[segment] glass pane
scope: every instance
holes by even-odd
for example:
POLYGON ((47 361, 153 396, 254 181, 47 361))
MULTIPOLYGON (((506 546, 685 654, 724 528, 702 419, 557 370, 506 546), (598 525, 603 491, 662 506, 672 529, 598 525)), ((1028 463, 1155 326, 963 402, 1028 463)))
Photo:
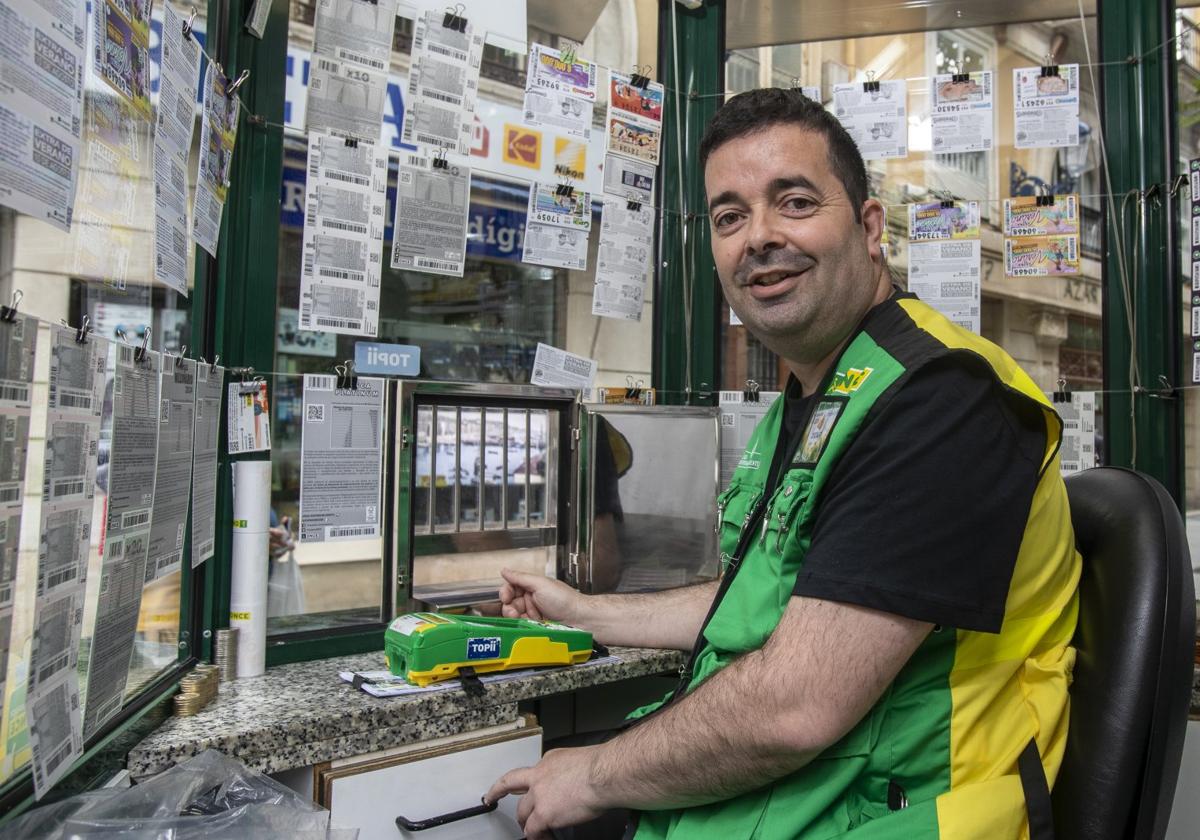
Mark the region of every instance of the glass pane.
MULTIPOLYGON (((867 35, 868 31, 908 19, 909 5, 893 2, 862 9, 822 0, 795 5, 794 20, 805 20, 824 39, 733 49, 726 62, 729 94, 759 86, 800 84, 817 88, 822 102, 832 109, 834 85, 874 80, 907 80, 907 147, 905 157, 866 161, 871 193, 888 207, 887 258, 895 284, 907 288, 909 266, 908 205, 952 196, 959 201, 978 201, 982 218, 979 315, 982 335, 1005 348, 1046 392, 1055 390, 1060 380, 1075 392, 1101 388, 1101 237, 1105 208, 1099 144, 1100 120, 1094 92, 1099 83, 1091 64, 1099 60, 1096 20, 1089 5, 1086 18, 1068 17, 1031 22, 1004 22, 1004 9, 968 9, 936 0, 922 14, 923 19, 960 21, 955 29, 902 31, 887 35, 867 35), (1080 194, 1080 272, 1077 276, 1007 277, 1004 263, 1003 202, 1007 197, 1043 194, 1080 194), (1050 54, 1057 65, 1080 64, 1079 146, 1017 150, 1014 143, 1013 69, 1043 65, 1050 54), (992 70, 995 83, 992 150, 943 154, 933 152, 931 87, 933 75, 992 70)), ((765 390, 782 388, 787 369, 743 327, 722 318, 723 390, 742 390, 747 379, 755 379, 765 390)), ((779 3, 741 14, 735 35, 763 30, 763 20, 779 21, 779 3)))
MULTIPOLYGON (((92 21, 88 29, 73 218, 69 232, 9 207, 0 207, 0 302, 8 303, 17 289, 24 293, 18 311, 41 320, 37 335, 24 481, 25 489, 19 533, 8 533, 8 522, 3 523, 4 538, 16 545, 18 560, 10 625, 2 643, 7 656, 3 704, 4 736, 0 741, 0 783, 26 766, 30 755, 24 703, 33 625, 43 478, 45 474, 50 324, 80 325, 86 317, 97 336, 177 354, 189 343, 191 299, 155 282, 155 196, 152 135, 157 106, 162 10, 156 3, 151 21, 150 114, 141 113, 96 74, 92 62, 92 21)), ((123 698, 129 698, 179 659, 180 570, 151 581, 129 580, 138 610, 123 698)), ((93 648, 103 563, 99 550, 104 531, 111 436, 112 385, 110 378, 100 439, 93 455, 99 465, 94 508, 82 523, 90 537, 86 584, 82 592, 83 618, 78 669, 84 691, 93 648)), ((185 275, 189 288, 193 276, 194 250, 188 243, 185 275)), ((194 162, 185 171, 189 207, 196 173, 194 162)), ((197 131, 189 154, 196 161, 197 131)), ((110 350, 108 366, 111 373, 115 358, 110 350)), ((118 680, 114 702, 121 704, 118 680)))
MULTIPOLYGON (((624 386, 627 377, 650 380, 654 292, 652 260, 647 261, 644 306, 639 321, 592 315, 593 289, 598 252, 609 67, 626 73, 636 65, 656 65, 658 4, 650 0, 603 0, 571 5, 533 4, 528 7, 525 43, 560 47, 569 39, 579 43, 578 56, 598 63, 598 97, 584 154, 582 186, 592 192, 587 270, 575 271, 522 261, 530 183, 559 183, 563 165, 573 169, 565 136, 555 130, 525 125, 526 51, 490 32, 484 48, 471 154, 449 160, 472 171, 467 224, 467 261, 461 277, 391 268, 394 214, 400 154, 433 150, 400 143, 415 27, 411 18, 396 18, 380 141, 390 150, 377 338, 298 330, 307 172, 306 100, 312 60, 315 8, 313 0, 291 0, 285 94, 285 148, 281 202, 275 370, 289 374, 328 373, 334 363, 352 357, 358 339, 420 346, 420 378, 448 381, 528 384, 538 343, 545 343, 598 361, 597 386, 624 386)), ((418 417, 415 524, 417 534, 456 530, 553 523, 555 514, 547 502, 547 416, 511 411, 508 416, 464 409, 463 422, 474 434, 456 447, 454 410, 424 411, 418 417)), ((273 508, 296 516, 299 495, 298 460, 300 423, 281 422, 284 400, 276 398, 273 508)), ((339 572, 354 575, 353 590, 373 593, 357 607, 379 609, 380 565, 378 552, 365 543, 355 548, 355 565, 339 572), (365 562, 373 549, 375 565, 365 562)), ((327 551, 297 545, 294 553, 309 612, 315 611, 312 579, 332 562, 327 551)))

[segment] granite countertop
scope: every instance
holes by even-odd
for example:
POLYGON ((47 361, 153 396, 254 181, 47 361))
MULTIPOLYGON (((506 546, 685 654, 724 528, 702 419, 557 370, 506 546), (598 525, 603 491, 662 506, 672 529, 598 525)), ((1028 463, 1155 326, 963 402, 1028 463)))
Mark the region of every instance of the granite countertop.
POLYGON ((172 717, 128 753, 127 768, 136 780, 154 775, 210 747, 234 756, 255 770, 271 773, 371 752, 503 723, 516 718, 518 701, 568 692, 594 685, 678 670, 685 660, 680 651, 613 647, 609 650, 621 662, 546 670, 530 676, 489 684, 483 697, 471 698, 459 688, 397 698, 375 698, 339 679, 339 671, 386 670, 382 651, 274 667, 263 676, 222 683, 218 698, 197 716, 172 717))

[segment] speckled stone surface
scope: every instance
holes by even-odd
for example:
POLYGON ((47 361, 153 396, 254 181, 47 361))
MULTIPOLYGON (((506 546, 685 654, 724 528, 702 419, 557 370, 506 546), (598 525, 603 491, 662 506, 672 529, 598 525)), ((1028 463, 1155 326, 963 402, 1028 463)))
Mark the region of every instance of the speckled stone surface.
POLYGON ((171 718, 129 752, 127 766, 134 779, 141 779, 166 769, 208 748, 218 749, 263 772, 276 772, 490 726, 516 718, 518 701, 568 692, 594 685, 678 670, 685 656, 677 651, 612 647, 611 653, 622 660, 616 663, 541 671, 535 675, 488 685, 485 696, 473 699, 458 689, 397 698, 375 698, 339 679, 339 671, 385 670, 382 652, 327 659, 272 668, 265 676, 222 683, 218 698, 197 716, 171 718))

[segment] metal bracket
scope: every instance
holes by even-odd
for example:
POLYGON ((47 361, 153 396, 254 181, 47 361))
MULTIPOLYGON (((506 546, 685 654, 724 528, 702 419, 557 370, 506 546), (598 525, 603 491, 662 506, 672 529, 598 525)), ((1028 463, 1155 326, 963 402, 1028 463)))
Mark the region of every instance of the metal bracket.
POLYGON ((567 566, 567 573, 570 580, 578 583, 579 579, 579 554, 575 552, 568 553, 567 566))

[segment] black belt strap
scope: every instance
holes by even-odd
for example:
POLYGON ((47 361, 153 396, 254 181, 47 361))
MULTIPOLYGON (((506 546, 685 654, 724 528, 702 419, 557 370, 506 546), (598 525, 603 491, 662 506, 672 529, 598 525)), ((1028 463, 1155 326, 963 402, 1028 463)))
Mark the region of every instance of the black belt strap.
POLYGON ((1018 758, 1018 769, 1025 799, 1028 818, 1030 840, 1054 840, 1054 829, 1052 807, 1048 783, 1035 739, 1031 739, 1018 758))

